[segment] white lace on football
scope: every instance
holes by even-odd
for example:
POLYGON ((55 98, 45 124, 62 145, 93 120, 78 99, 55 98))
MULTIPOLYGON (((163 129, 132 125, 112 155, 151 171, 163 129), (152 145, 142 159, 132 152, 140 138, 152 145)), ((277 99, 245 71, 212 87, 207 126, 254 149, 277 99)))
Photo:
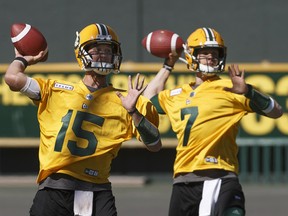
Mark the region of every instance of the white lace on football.
POLYGON ((11 38, 13 44, 14 43, 19 41, 24 37, 25 37, 30 30, 31 29, 31 25, 27 24, 26 24, 25 28, 16 36, 11 38))

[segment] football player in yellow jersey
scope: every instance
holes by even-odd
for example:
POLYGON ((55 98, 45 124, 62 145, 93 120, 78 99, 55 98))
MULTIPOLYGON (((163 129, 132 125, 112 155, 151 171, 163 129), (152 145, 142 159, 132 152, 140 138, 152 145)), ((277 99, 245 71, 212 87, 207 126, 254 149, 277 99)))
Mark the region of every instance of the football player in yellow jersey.
POLYGON ((120 44, 117 35, 109 25, 95 23, 87 26, 77 34, 75 45, 75 55, 80 67, 85 71, 84 78, 77 83, 73 83, 65 80, 56 80, 28 77, 25 73, 25 67, 38 63, 44 56, 42 51, 36 56, 21 56, 16 49, 16 57, 6 71, 5 80, 12 91, 19 91, 31 98, 38 107, 38 119, 40 127, 40 141, 39 152, 40 168, 38 178, 39 187, 30 210, 30 215, 37 216, 67 216, 80 215, 115 216, 117 212, 109 178, 112 160, 116 157, 122 143, 135 136, 146 145, 147 149, 153 152, 159 151, 161 147, 161 141, 158 129, 158 113, 149 100, 141 95, 145 88, 144 79, 140 79, 138 73, 133 84, 131 77, 128 78, 128 91, 115 89, 112 84, 108 84, 107 75, 111 73, 119 73, 122 57, 120 44))
POLYGON ((244 115, 253 112, 272 118, 279 118, 282 114, 282 108, 274 99, 256 90, 253 86, 246 83, 244 79, 244 70, 239 70, 238 65, 231 65, 228 69, 230 79, 222 79, 217 75, 224 70, 226 58, 226 48, 220 34, 212 28, 199 28, 189 36, 184 46, 185 59, 179 59, 186 63, 189 70, 195 72, 195 80, 171 90, 162 90, 179 56, 173 56, 171 52, 169 56, 165 61, 163 67, 149 84, 144 93, 146 97, 150 98, 160 114, 166 114, 169 118, 173 130, 176 134, 178 141, 176 158, 174 164, 174 183, 170 203, 169 216, 220 216, 245 215, 245 198, 240 184, 238 180, 238 167, 236 138, 238 130, 239 122, 244 115))

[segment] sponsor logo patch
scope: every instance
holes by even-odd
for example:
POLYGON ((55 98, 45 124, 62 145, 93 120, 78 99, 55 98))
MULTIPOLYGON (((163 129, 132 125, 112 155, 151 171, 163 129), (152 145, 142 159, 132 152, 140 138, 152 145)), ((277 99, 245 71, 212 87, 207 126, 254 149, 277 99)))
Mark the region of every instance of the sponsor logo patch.
POLYGON ((74 87, 70 85, 58 83, 55 83, 54 86, 55 88, 59 88, 67 90, 73 90, 74 87))
POLYGON ((84 173, 90 176, 98 176, 98 171, 86 168, 84 172, 86 172, 84 173))
POLYGON ((217 164, 218 162, 218 160, 214 157, 206 157, 205 160, 206 162, 211 163, 217 164))
POLYGON ((178 88, 178 89, 171 90, 170 92, 170 96, 174 96, 180 94, 182 92, 182 88, 178 88))

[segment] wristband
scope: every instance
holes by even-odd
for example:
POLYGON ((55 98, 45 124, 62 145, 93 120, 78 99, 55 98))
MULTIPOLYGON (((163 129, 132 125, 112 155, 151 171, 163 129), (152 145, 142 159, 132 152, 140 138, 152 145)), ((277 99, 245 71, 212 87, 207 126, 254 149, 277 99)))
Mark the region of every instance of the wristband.
POLYGON ((25 68, 28 66, 28 61, 23 57, 17 57, 13 60, 17 60, 21 62, 25 68))
POLYGON ((155 144, 159 141, 160 137, 159 130, 150 122, 143 116, 138 126, 136 126, 136 128, 140 135, 141 139, 146 146, 151 146, 155 144))
POLYGON ((253 88, 252 85, 247 84, 248 90, 246 94, 245 93, 245 97, 249 98, 255 105, 256 106, 265 113, 269 113, 274 107, 274 100, 270 97, 267 96, 261 93, 253 88))
POLYGON ((163 69, 164 68, 170 72, 172 72, 173 69, 174 68, 164 63, 163 65, 163 69))

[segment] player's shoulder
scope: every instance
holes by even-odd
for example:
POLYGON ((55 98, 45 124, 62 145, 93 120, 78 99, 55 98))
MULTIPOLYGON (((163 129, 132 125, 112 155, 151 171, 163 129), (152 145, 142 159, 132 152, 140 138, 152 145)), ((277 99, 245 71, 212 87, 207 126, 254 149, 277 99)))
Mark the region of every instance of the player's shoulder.
POLYGON ((185 84, 183 84, 175 87, 175 88, 167 90, 166 89, 166 94, 168 94, 170 96, 174 96, 179 95, 188 91, 189 93, 191 90, 191 84, 189 83, 185 84))
POLYGON ((37 78, 32 78, 34 79, 39 83, 44 83, 52 85, 56 83, 60 84, 69 85, 78 85, 79 83, 79 82, 77 83, 65 80, 50 79, 46 79, 39 77, 35 77, 37 78))
POLYGON ((80 80, 78 81, 80 82, 73 82, 65 80, 55 79, 46 79, 36 78, 36 80, 38 83, 41 89, 45 91, 58 91, 56 92, 69 91, 84 92, 88 91, 88 90, 84 83, 80 80))
POLYGON ((210 83, 212 85, 216 87, 216 86, 221 87, 231 87, 232 85, 232 81, 230 79, 226 78, 222 78, 215 80, 210 83))
POLYGON ((217 80, 214 81, 220 83, 224 84, 228 85, 226 84, 231 84, 232 83, 231 79, 227 78, 221 78, 217 80))

